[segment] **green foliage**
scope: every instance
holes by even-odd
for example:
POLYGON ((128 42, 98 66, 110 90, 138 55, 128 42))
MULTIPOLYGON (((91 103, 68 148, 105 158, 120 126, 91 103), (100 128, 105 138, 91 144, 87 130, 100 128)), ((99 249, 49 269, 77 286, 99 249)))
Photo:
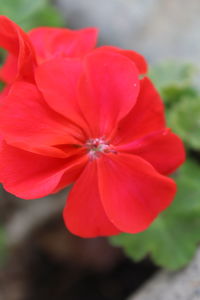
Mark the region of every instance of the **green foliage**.
POLYGON ((161 95, 166 105, 167 106, 172 105, 178 102, 182 99, 186 97, 197 97, 198 95, 198 93, 195 87, 188 85, 182 86, 170 85, 172 86, 167 86, 162 88, 161 95))
POLYGON ((1 0, 1 14, 7 16, 17 23, 22 26, 24 30, 29 30, 34 27, 41 26, 63 26, 63 21, 61 17, 55 8, 51 5, 50 5, 48 0, 1 0))
POLYGON ((63 27, 64 24, 61 16, 56 9, 52 6, 48 5, 49 6, 45 6, 41 9, 36 12, 31 18, 27 19, 27 18, 23 21, 22 21, 20 25, 27 30, 34 28, 38 26, 42 26, 59 27, 63 27))
POLYGON ((4 84, 4 83, 0 81, 0 91, 3 90, 4 84))
POLYGON ((141 233, 133 235, 127 234, 123 234, 109 238, 114 245, 122 246, 127 255, 134 259, 136 261, 143 259, 146 255, 150 255, 154 262, 158 265, 171 270, 175 270, 186 265, 194 255, 197 243, 200 241, 200 190, 199 186, 200 168, 197 162, 190 160, 185 164, 176 175, 176 180, 178 187, 178 192, 175 200, 171 206, 157 218, 151 226, 145 231, 141 233))
POLYGON ((200 149, 200 96, 198 97, 187 97, 182 100, 182 101, 175 104, 173 108, 168 115, 168 120, 169 126, 173 128, 174 132, 178 134, 191 149, 198 150, 200 149))
POLYGON ((21 22, 22 19, 28 18, 33 14, 39 10, 45 5, 46 5, 46 0, 36 0, 32 1, 28 0, 5 0, 1 1, 1 14, 7 16, 16 22, 21 22))
POLYGON ((182 64, 175 62, 168 62, 156 67, 151 69, 149 75, 154 82, 158 89, 165 103, 166 107, 166 112, 168 124, 169 127, 182 138, 188 148, 189 149, 200 150, 200 93, 194 83, 194 79, 197 74, 197 68, 190 64, 182 64))
POLYGON ((179 88, 183 88, 190 85, 192 83, 194 76, 197 72, 198 70, 191 64, 182 64, 178 62, 173 61, 169 61, 161 64, 157 65, 150 69, 149 74, 148 74, 156 86, 159 91, 162 92, 164 88, 165 89, 171 87, 179 88))
POLYGON ((195 97, 199 94, 197 90, 193 83, 194 76, 197 74, 198 70, 191 64, 179 64, 181 63, 170 61, 172 62, 166 62, 156 66, 150 69, 149 76, 152 80, 160 93, 164 101, 167 108, 180 101, 184 97, 195 97))

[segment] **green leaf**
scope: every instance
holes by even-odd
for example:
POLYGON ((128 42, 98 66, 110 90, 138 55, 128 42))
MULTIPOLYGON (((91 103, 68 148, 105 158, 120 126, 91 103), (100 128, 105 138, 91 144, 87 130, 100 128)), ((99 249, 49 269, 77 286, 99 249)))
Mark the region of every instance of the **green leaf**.
POLYGON ((181 63, 170 61, 172 62, 165 62, 150 69, 149 76, 152 80, 159 91, 165 103, 169 105, 179 101, 183 96, 197 96, 197 91, 193 84, 193 80, 198 71, 199 70, 193 66, 195 65, 189 64, 179 64, 181 63))
POLYGON ((188 146, 195 150, 199 150, 200 148, 200 97, 188 97, 183 99, 181 102, 176 103, 173 107, 168 113, 168 125, 172 128, 174 132, 178 134, 188 146))
POLYGON ((47 0, 1 0, 1 5, 0 3, 1 9, 1 15, 5 15, 12 19, 14 21, 18 23, 22 22, 24 19, 28 19, 31 15, 35 13, 45 6, 47 4, 47 0))
POLYGON ((45 6, 44 8, 38 11, 33 15, 32 14, 31 18, 27 18, 22 22, 20 22, 20 26, 22 26, 24 30, 28 31, 29 30, 36 27, 41 26, 59 27, 63 27, 64 26, 64 22, 63 19, 57 10, 52 6, 45 6))
POLYGON ((178 192, 176 198, 171 206, 157 218, 153 224, 145 231, 141 233, 133 235, 129 234, 123 234, 109 238, 112 244, 122 247, 127 255, 131 257, 133 260, 138 261, 149 255, 156 264, 170 270, 176 270, 186 265, 192 258, 195 253, 195 250, 200 239, 200 187, 199 183, 200 173, 200 168, 196 162, 190 160, 180 169, 178 174, 176 174, 176 180, 178 187, 178 192))
POLYGON ((161 91, 161 96, 166 104, 171 105, 171 104, 175 104, 176 102, 180 102, 183 98, 188 97, 197 97, 198 95, 198 91, 192 86, 184 86, 182 87, 174 85, 175 86, 170 85, 172 86, 163 87, 161 91))
POLYGON ((182 64, 177 62, 171 61, 169 62, 165 62, 154 67, 150 69, 149 74, 148 74, 158 89, 162 89, 163 87, 172 86, 179 86, 179 87, 187 85, 191 83, 195 74, 197 73, 197 69, 191 64, 182 64))
POLYGON ((2 91, 5 85, 1 80, 0 83, 0 91, 2 91))
POLYGON ((27 31, 35 27, 42 26, 52 26, 59 27, 63 26, 63 19, 56 9, 50 3, 48 0, 1 0, 1 14, 7 16, 20 25, 23 29, 27 31))

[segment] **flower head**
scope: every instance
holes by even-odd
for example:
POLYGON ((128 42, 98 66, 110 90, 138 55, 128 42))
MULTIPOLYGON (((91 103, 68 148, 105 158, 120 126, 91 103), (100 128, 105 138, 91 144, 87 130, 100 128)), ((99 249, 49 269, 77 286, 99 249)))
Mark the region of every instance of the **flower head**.
POLYGON ((1 147, 0 164, 0 180, 8 191, 22 198, 28 199, 37 198, 56 192, 68 185, 73 183, 63 214, 66 226, 75 234, 84 237, 88 237, 112 235, 121 232, 137 233, 147 228, 161 211, 165 209, 173 200, 176 190, 175 182, 166 175, 171 173, 184 161, 185 155, 181 140, 166 128, 163 105, 159 95, 150 80, 146 77, 139 79, 139 73, 146 70, 146 64, 140 55, 112 47, 103 47, 92 51, 81 58, 71 58, 55 57, 39 65, 35 70, 35 83, 19 80, 13 84, 9 94, 0 109, 0 132, 4 140, 1 147))

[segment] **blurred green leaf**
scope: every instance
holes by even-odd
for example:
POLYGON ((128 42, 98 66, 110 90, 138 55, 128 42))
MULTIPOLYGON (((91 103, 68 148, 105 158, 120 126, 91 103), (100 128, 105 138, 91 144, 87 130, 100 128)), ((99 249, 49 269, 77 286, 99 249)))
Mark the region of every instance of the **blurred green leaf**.
POLYGON ((0 66, 1 66, 3 62, 6 55, 6 51, 4 49, 0 48, 0 66))
POLYGON ((198 97, 189 97, 183 98, 183 100, 182 101, 175 104, 168 114, 168 123, 175 133, 177 133, 189 147, 195 150, 199 150, 200 148, 200 96, 198 97))
POLYGON ((27 31, 35 27, 42 26, 52 26, 59 27, 63 26, 63 19, 54 6, 50 4, 49 0, 1 0, 1 14, 7 16, 20 25, 23 29, 27 31))
POLYGON ((196 162, 189 160, 179 171, 179 172, 176 176, 176 180, 178 187, 178 192, 176 198, 171 206, 157 218, 153 224, 145 231, 141 233, 133 235, 129 234, 123 234, 109 238, 113 244, 122 247, 127 255, 136 261, 143 259, 146 255, 150 255, 155 264, 166 268, 170 270, 176 270, 186 265, 194 255, 197 244, 200 240, 200 190, 199 186, 200 168, 196 162))
POLYGON ((184 86, 182 87, 174 85, 175 86, 170 85, 172 86, 163 87, 161 93, 161 95, 163 99, 166 104, 174 104, 179 101, 186 97, 196 97, 198 96, 198 92, 194 87, 190 86, 184 86))
POLYGON ((19 24, 27 31, 38 26, 42 26, 59 27, 63 27, 64 25, 63 19, 59 13, 54 7, 50 6, 47 6, 42 9, 36 12, 31 18, 27 18, 22 22, 19 24))
POLYGON ((182 64, 177 62, 171 61, 169 62, 165 62, 151 68, 148 75, 149 75, 154 83, 158 89, 162 89, 163 87, 172 86, 179 86, 179 87, 191 84, 192 81, 194 76, 197 72, 197 68, 192 64, 182 64))
POLYGON ((6 85, 1 81, 0 82, 0 91, 2 91, 4 86, 6 85))
POLYGON ((18 23, 19 23, 25 19, 30 17, 31 15, 35 13, 42 8, 47 4, 47 0, 1 0, 1 5, 0 3, 1 9, 1 15, 5 15, 12 19, 14 21, 18 23))
POLYGON ((170 61, 172 62, 166 62, 156 66, 150 69, 149 75, 159 91, 163 99, 166 104, 171 104, 176 102, 180 100, 184 96, 197 96, 197 91, 193 85, 193 80, 198 70, 191 64, 183 64, 176 62, 170 61))

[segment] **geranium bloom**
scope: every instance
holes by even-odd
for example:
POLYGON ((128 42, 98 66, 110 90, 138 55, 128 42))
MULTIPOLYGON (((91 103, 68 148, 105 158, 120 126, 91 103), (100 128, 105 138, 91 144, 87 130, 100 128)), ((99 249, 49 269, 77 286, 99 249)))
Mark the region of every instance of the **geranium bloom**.
POLYGON ((165 124, 163 104, 156 90, 148 78, 139 79, 139 69, 143 69, 144 62, 139 58, 135 60, 135 64, 125 56, 110 48, 100 48, 86 55, 84 59, 55 58, 38 66, 35 72, 36 85, 23 81, 17 81, 13 86, 0 109, 0 132, 4 139, 1 147, 0 160, 0 179, 5 189, 19 197, 27 199, 38 198, 56 192, 70 184, 74 184, 69 194, 64 212, 65 224, 72 233, 83 237, 106 236, 122 232, 137 233, 147 228, 160 212, 166 208, 172 201, 176 191, 175 181, 165 175, 173 172, 184 160, 185 155, 181 140, 168 129, 165 124))

